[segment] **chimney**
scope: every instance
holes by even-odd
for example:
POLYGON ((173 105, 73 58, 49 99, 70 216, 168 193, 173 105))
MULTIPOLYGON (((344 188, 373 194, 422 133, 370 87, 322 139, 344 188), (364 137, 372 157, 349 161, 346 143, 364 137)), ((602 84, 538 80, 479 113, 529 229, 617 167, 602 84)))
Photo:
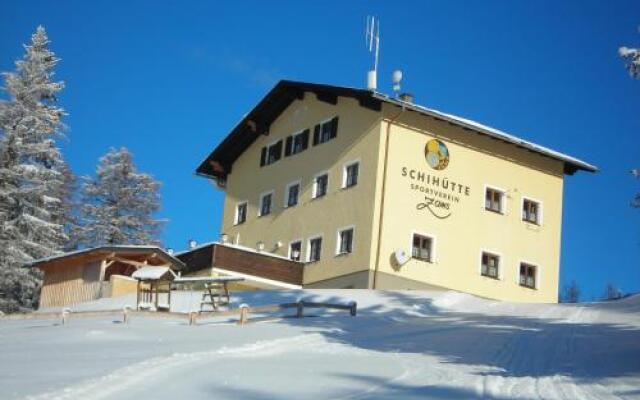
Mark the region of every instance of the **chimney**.
POLYGON ((408 103, 412 103, 414 102, 414 98, 413 94, 405 92, 400 94, 399 97, 400 100, 408 103))
POLYGON ((194 239, 190 239, 188 242, 188 247, 190 250, 195 248, 197 247, 197 243, 194 239))

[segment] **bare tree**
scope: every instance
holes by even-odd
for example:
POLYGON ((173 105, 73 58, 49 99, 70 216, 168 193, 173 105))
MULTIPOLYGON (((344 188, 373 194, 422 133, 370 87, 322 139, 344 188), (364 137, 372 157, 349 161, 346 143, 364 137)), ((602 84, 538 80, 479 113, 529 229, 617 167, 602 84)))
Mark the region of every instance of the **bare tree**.
POLYGON ((603 300, 614 300, 622 298, 623 295, 620 289, 615 285, 611 283, 608 283, 605 288, 605 291, 603 296, 603 300))
POLYGON ((565 286, 563 292, 562 296, 561 301, 565 303, 576 303, 580 301, 581 291, 579 286, 575 280, 572 280, 570 284, 565 286))

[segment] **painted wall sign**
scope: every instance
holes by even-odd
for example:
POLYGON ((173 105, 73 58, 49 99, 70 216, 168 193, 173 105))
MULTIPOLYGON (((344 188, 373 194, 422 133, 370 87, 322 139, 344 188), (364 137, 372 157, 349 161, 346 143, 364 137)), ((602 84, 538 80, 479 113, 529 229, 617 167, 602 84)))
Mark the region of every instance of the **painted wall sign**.
MULTIPOLYGON (((438 219, 445 219, 450 217, 452 213, 452 205, 460 203, 461 197, 469 197, 471 192, 470 187, 457 181, 452 180, 446 177, 423 171, 417 169, 413 169, 405 166, 401 170, 401 176, 407 178, 411 181, 410 189, 423 194, 422 199, 416 205, 416 210, 425 210, 438 219)), ((447 147, 441 140, 433 139, 428 141, 425 147, 425 157, 428 165, 437 171, 441 171, 448 166, 450 157, 447 147)))

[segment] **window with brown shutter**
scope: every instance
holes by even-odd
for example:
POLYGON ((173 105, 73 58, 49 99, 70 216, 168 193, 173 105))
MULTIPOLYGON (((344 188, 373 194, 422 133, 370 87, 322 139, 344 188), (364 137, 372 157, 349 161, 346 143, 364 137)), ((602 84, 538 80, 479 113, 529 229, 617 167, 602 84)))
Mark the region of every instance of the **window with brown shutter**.
POLYGON ((485 201, 485 209, 491 211, 502 214, 503 212, 503 207, 504 193, 496 189, 490 188, 486 188, 485 201))
POLYGON ((521 263, 520 266, 519 282, 520 286, 526 287, 532 289, 536 289, 537 267, 533 265, 525 263, 521 263))
POLYGON ((495 279, 499 279, 499 265, 500 257, 497 255, 485 252, 483 252, 481 258, 481 275, 491 278, 495 279))
POLYGON ((523 221, 539 225, 540 221, 540 207, 539 203, 529 199, 524 199, 523 202, 522 217, 523 221))
POLYGON ((431 237, 423 236, 418 234, 414 234, 413 237, 412 256, 413 258, 429 262, 433 261, 432 260, 432 251, 433 241, 431 237))

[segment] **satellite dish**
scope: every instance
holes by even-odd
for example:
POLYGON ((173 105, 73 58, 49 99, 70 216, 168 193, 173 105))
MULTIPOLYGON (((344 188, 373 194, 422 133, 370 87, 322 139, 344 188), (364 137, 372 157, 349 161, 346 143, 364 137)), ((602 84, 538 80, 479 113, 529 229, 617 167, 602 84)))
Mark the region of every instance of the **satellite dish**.
POLYGON ((396 262, 401 266, 407 263, 410 259, 407 253, 404 249, 397 249, 394 253, 394 257, 396 262))

